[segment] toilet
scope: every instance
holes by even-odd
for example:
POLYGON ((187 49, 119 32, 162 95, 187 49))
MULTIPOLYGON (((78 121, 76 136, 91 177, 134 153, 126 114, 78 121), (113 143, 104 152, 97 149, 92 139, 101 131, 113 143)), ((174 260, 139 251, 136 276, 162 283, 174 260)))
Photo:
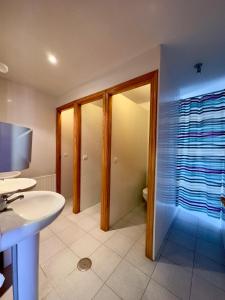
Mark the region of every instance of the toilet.
POLYGON ((142 194, 145 201, 147 202, 148 192, 148 188, 147 187, 143 189, 142 194))

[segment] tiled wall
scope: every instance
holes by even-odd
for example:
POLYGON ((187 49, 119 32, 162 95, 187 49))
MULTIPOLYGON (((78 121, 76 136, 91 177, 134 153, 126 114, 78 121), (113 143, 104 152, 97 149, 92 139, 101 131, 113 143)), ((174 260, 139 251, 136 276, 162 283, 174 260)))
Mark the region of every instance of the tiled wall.
POLYGON ((0 78, 0 121, 5 122, 13 123, 31 128, 33 130, 32 155, 31 163, 29 169, 23 171, 22 176, 35 177, 47 174, 53 174, 55 171, 55 107, 54 98, 25 85, 20 84, 4 79, 0 78))

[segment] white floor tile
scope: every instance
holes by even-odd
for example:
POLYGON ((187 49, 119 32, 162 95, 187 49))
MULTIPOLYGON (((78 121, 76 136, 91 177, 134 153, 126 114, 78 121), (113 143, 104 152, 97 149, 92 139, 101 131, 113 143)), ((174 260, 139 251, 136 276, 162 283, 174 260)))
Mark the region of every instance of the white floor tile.
POLYGON ((124 220, 128 221, 133 224, 135 225, 146 224, 146 212, 132 212, 134 211, 131 212, 124 217, 124 220))
POLYGON ((175 242, 180 245, 190 250, 195 250, 196 244, 196 238, 191 235, 190 235, 178 230, 171 230, 168 235, 168 239, 171 241, 175 242))
POLYGON ((57 285, 56 288, 57 293, 62 300, 88 300, 93 299, 93 298, 96 294, 103 284, 103 283, 100 279, 94 272, 90 270, 85 272, 81 272, 77 270, 75 271, 74 271, 57 285))
POLYGON ((142 299, 145 300, 179 300, 179 298, 174 295, 166 289, 157 283, 153 280, 152 279, 149 283, 149 284, 142 299))
POLYGON ((200 277, 194 274, 192 281, 191 297, 189 298, 192 300, 218 300, 224 300, 225 298, 225 292, 215 286, 211 284, 207 281, 200 277))
POLYGON ((162 252, 163 252, 168 241, 167 239, 164 239, 161 244, 157 254, 156 257, 157 262, 161 256, 162 252))
POLYGON ((94 298, 94 300, 117 300, 122 299, 114 293, 110 288, 105 285, 104 285, 97 294, 94 298))
POLYGON ((169 261, 164 258, 160 258, 160 259, 153 273, 152 278, 158 283, 166 288, 172 293, 178 297, 182 299, 189 299, 191 280, 192 275, 191 272, 187 272, 183 267, 175 264, 169 261))
POLYGON ((61 216, 66 216, 72 213, 72 202, 68 203, 70 204, 66 204, 61 214, 61 216))
POLYGON ((125 256, 133 244, 133 241, 129 238, 119 233, 115 233, 105 244, 105 245, 113 250, 118 254, 123 257, 124 256, 125 256))
POLYGON ((139 205, 134 208, 133 211, 135 213, 145 213, 145 215, 147 210, 147 206, 146 202, 142 201, 139 205))
POLYGON ((55 290, 52 289, 48 295, 43 298, 39 299, 42 300, 61 300, 55 291, 55 290))
POLYGON ((79 258, 72 251, 67 248, 65 248, 52 257, 46 262, 42 265, 42 267, 49 280, 55 281, 55 282, 64 278, 74 271, 76 269, 79 258))
POLYGON ((192 235, 194 238, 197 234, 197 224, 190 222, 192 221, 188 222, 175 220, 173 224, 172 225, 171 229, 174 230, 182 231, 183 232, 189 235, 192 235))
POLYGON ((145 224, 137 225, 132 225, 132 224, 120 229, 117 229, 117 232, 126 236, 132 240, 135 241, 145 232, 145 228, 146 226, 145 224))
POLYGON ((39 268, 39 298, 44 299, 45 299, 46 296, 52 291, 52 287, 46 276, 42 270, 43 269, 39 268))
POLYGON ((93 216, 95 214, 100 212, 100 203, 97 203, 97 204, 90 207, 84 210, 85 213, 91 216, 93 216))
POLYGON ((197 233, 198 238, 205 240, 212 243, 217 244, 221 246, 222 244, 222 237, 220 228, 216 228, 211 224, 202 224, 200 225, 199 225, 197 233))
POLYGON ((42 242, 53 236, 54 233, 51 231, 49 227, 44 228, 46 229, 41 230, 40 235, 40 242, 42 242))
POLYGON ((83 214, 82 217, 78 218, 75 218, 74 221, 75 222, 84 230, 87 232, 91 231, 93 228, 101 226, 99 224, 99 223, 88 215, 87 214, 83 214))
MULTIPOLYGON (((39 300, 68 300, 81 299, 114 300, 123 299, 166 300, 189 299, 191 286, 192 288, 191 300, 225 299, 225 290, 224 286, 225 278, 225 262, 224 249, 220 243, 220 230, 213 218, 200 217, 184 210, 180 211, 168 235, 159 263, 153 262, 145 257, 145 209, 144 205, 135 209, 113 226, 114 230, 104 232, 99 229, 99 209, 98 204, 76 215, 72 213, 72 204, 68 202, 62 214, 52 225, 41 232, 40 247, 40 263, 44 270, 40 268, 39 295, 39 300), (91 256, 93 264, 92 269, 86 272, 79 272, 76 267, 78 258, 91 256), (191 284, 191 272, 194 250, 197 250, 193 272, 194 276, 191 284), (106 280, 107 284, 103 285, 106 280)), ((9 290, 8 296, 4 295, 3 300, 12 300, 12 294, 9 290)))
POLYGON ((149 281, 149 277, 148 277, 143 273, 134 267, 129 263, 125 261, 122 261, 113 273, 107 282, 107 285, 112 288, 115 292, 117 294, 123 299, 132 300, 140 299, 144 292, 147 285, 149 281))
POLYGON ((201 277, 222 289, 225 290, 225 266, 220 264, 218 264, 212 260, 207 258, 207 257, 201 255, 197 255, 195 261, 194 272, 196 275, 201 277))
POLYGON ((92 214, 91 217, 99 224, 100 224, 101 216, 99 211, 98 213, 92 214))
POLYGON ((101 245, 100 242, 93 238, 91 235, 87 234, 80 239, 71 245, 71 248, 74 252, 77 255, 81 258, 89 256, 101 245))
POLYGON ((65 244, 57 237, 54 235, 45 241, 41 243, 40 244, 40 257, 39 255, 40 264, 42 264, 52 257, 54 255, 61 250, 65 248, 65 244))
POLYGON ((166 257, 169 260, 179 265, 182 265, 186 270, 191 271, 192 271, 193 265, 194 256, 194 252, 173 242, 169 241, 168 240, 162 252, 162 256, 166 257))
POLYGON ((145 233, 141 235, 140 239, 137 240, 137 242, 138 242, 145 246, 146 244, 146 233, 145 233))
POLYGON ((89 216, 83 211, 77 214, 71 213, 65 217, 70 221, 76 223, 83 219, 85 216, 89 216))
POLYGON ((196 249, 197 253, 204 255, 218 263, 224 264, 225 266, 225 262, 224 247, 221 246, 221 247, 216 244, 199 239, 197 241, 197 247, 196 249))
POLYGON ((92 261, 92 268, 95 273, 104 281, 108 279, 108 278, 115 269, 121 260, 120 256, 110 249, 102 245, 93 253, 91 257, 92 261))
POLYGON ((125 259, 135 266, 136 267, 141 271, 145 273, 146 275, 151 276, 155 268, 156 264, 156 262, 154 262, 149 259, 145 256, 145 245, 141 243, 139 241, 134 244, 134 245, 129 251, 125 257, 125 259))
POLYGON ((68 246, 70 246, 75 242, 79 240, 79 239, 85 235, 86 235, 86 232, 80 228, 77 224, 73 223, 71 225, 62 231, 56 233, 59 238, 68 246))
POLYGON ((126 216, 122 218, 117 222, 111 226, 113 230, 119 230, 117 229, 127 228, 128 226, 135 225, 131 223, 127 220, 127 216, 126 216))
POLYGON ((49 227, 52 231, 56 233, 57 232, 59 232, 65 229, 71 225, 72 223, 65 217, 61 217, 63 216, 59 217, 53 222, 53 223, 49 225, 49 227))
POLYGON ((115 231, 114 230, 104 231, 99 228, 95 228, 93 229, 89 232, 92 236, 98 240, 103 243, 105 242, 115 234, 115 231))

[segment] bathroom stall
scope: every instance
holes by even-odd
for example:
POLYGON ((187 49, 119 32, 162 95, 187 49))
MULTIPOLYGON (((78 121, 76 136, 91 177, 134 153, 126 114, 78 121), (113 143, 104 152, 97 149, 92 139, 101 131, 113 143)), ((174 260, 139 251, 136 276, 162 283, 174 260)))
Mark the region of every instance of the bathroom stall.
POLYGON ((102 231, 113 230, 115 225, 124 217, 131 224, 139 224, 145 235, 146 245, 145 252, 147 257, 154 259, 154 222, 155 188, 156 144, 158 72, 154 71, 119 84, 107 89, 73 101, 57 108, 56 137, 56 179, 57 191, 73 199, 72 204, 73 212, 77 214, 83 211, 94 213, 102 231), (67 132, 63 134, 64 128, 67 132), (145 223, 147 224, 145 233, 145 223))
MULTIPOLYGON (((143 86, 121 93, 112 96, 112 124, 111 169, 110 202, 110 225, 112 226, 127 214, 140 205, 142 206, 142 215, 145 214, 147 195, 148 154, 149 142, 149 124, 150 102, 150 84, 148 84, 143 86)), ((142 218, 143 222, 145 222, 145 218, 142 218)))
MULTIPOLYGON (((90 103, 86 103, 80 106, 81 113, 80 128, 81 135, 80 138, 81 145, 80 166, 80 200, 79 198, 80 206, 80 212, 88 208, 96 205, 96 209, 100 207, 101 189, 101 176, 102 144, 102 100, 98 100, 90 103)), ((74 163, 73 159, 74 155, 74 108, 61 111, 61 192, 67 200, 68 204, 70 203, 72 208, 72 202, 74 194, 74 163)))
POLYGON ((100 222, 100 210, 101 190, 102 186, 101 183, 102 161, 102 123, 103 121, 102 100, 98 100, 90 103, 84 104, 81 107, 81 161, 80 196, 80 210, 82 211, 88 208, 95 206, 96 213, 100 222))
POLYGON ((72 108, 65 110, 62 111, 61 116, 61 192, 64 197, 65 197, 66 201, 72 203, 73 189, 73 138, 74 116, 74 110, 75 109, 72 108))

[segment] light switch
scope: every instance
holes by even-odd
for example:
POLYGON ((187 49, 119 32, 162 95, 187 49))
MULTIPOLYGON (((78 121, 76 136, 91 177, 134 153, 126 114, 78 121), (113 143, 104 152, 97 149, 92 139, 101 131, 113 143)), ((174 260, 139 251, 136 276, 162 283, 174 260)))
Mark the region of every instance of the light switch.
POLYGON ((82 157, 83 160, 88 160, 88 154, 84 154, 82 157))
POLYGON ((114 164, 117 164, 118 160, 118 157, 114 157, 113 160, 114 164))
POLYGON ((69 156, 68 153, 63 153, 63 157, 65 157, 65 158, 69 156))

